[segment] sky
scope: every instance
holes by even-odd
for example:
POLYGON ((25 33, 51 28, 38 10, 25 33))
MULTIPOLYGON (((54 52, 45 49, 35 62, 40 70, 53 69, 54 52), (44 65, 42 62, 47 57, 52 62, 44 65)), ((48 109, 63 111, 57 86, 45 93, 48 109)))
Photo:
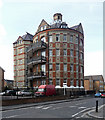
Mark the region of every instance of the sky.
POLYGON ((85 76, 90 75, 103 75, 103 0, 93 0, 89 0, 84 2, 83 0, 60 0, 56 1, 56 0, 51 1, 47 0, 0 0, 0 57, 0 66, 5 70, 5 74, 4 78, 7 79, 14 80, 13 75, 14 77, 13 70, 13 42, 15 42, 18 38, 18 37, 23 35, 27 32, 28 32, 34 35, 42 19, 45 19, 49 24, 54 22, 53 21, 53 14, 57 13, 61 13, 63 16, 63 20, 67 23, 69 27, 71 27, 80 23, 82 23, 83 28, 84 32, 84 74, 85 76))

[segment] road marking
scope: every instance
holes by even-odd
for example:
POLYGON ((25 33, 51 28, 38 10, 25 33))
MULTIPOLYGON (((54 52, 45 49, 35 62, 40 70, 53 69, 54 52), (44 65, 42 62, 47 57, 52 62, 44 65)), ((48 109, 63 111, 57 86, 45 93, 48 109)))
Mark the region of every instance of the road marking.
POLYGON ((85 107, 80 107, 77 109, 83 109, 87 107, 85 107))
POLYGON ((78 107, 76 106, 68 106, 72 108, 74 107, 78 107))
POLYGON ((42 106, 36 106, 38 107, 34 107, 37 109, 44 107, 42 106))
POLYGON ((91 108, 86 108, 88 109, 85 109, 71 116, 74 117, 83 112, 90 109, 91 108))
POLYGON ((77 103, 76 105, 79 105, 87 103, 85 102, 81 103, 77 103))
POLYGON ((61 107, 55 107, 57 108, 53 108, 53 110, 63 108, 61 107))
POLYGON ((51 108, 53 106, 50 106, 42 108, 42 109, 46 109, 44 110, 51 108))

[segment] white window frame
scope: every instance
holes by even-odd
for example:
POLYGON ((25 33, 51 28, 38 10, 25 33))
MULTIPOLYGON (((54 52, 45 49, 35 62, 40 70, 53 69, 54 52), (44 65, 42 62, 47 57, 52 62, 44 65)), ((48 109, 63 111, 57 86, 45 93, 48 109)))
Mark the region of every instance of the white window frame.
POLYGON ((49 38, 49 42, 52 42, 52 35, 50 35, 49 38))
POLYGON ((63 50, 64 56, 67 56, 67 50, 65 49, 63 50))
POLYGON ((49 50, 49 56, 52 56, 52 50, 49 50))
POLYGON ((58 49, 56 49, 56 56, 60 56, 60 50, 58 49))
POLYGON ((66 42, 67 40, 67 35, 65 33, 63 36, 63 41, 66 42))
POLYGON ((64 64, 64 71, 67 72, 67 64, 64 64))

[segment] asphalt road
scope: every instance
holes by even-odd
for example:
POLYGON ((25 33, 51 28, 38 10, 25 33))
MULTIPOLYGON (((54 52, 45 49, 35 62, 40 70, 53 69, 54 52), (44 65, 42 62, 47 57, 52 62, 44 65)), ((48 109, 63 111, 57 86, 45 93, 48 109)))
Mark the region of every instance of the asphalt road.
POLYGON ((103 104, 103 102, 104 102, 102 98, 96 98, 92 97, 94 98, 84 98, 80 100, 73 100, 68 102, 56 103, 52 103, 54 102, 45 105, 41 104, 36 106, 26 107, 27 108, 14 109, 3 111, 2 112, 2 118, 79 118, 84 117, 82 118, 86 117, 85 114, 88 111, 92 108, 94 108, 96 104, 96 100, 98 100, 99 106, 103 104))

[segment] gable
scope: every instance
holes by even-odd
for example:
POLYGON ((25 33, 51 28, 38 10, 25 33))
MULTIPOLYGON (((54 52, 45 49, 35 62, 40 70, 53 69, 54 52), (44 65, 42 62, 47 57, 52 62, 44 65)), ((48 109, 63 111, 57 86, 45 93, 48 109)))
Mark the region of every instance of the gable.
POLYGON ((42 31, 49 28, 51 26, 43 19, 38 27, 37 32, 42 31))
POLYGON ((81 22, 78 27, 78 31, 82 33, 83 34, 84 34, 81 22))

